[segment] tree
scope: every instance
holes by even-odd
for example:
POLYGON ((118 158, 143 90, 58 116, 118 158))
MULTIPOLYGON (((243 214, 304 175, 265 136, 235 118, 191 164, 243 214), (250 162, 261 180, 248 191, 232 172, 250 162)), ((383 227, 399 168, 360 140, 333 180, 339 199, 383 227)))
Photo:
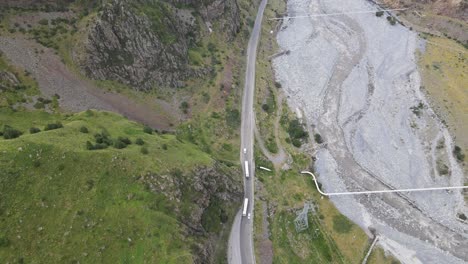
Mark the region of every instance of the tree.
POLYGON ((89 133, 89 131, 87 127, 83 126, 80 128, 80 132, 83 133, 89 133))

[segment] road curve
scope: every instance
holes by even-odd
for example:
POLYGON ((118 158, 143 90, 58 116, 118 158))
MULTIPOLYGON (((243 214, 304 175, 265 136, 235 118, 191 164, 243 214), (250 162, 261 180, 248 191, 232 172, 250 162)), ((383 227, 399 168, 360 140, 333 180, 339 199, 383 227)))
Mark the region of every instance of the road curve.
MULTIPOLYGON (((261 31, 261 26, 263 15, 267 0, 262 0, 259 7, 253 29, 248 43, 247 52, 245 83, 243 94, 242 105, 240 160, 244 170, 244 161, 248 161, 249 165, 249 172, 250 176, 247 180, 243 174, 244 184, 244 196, 249 199, 248 211, 253 217, 254 201, 254 187, 255 167, 253 151, 254 151, 254 114, 253 110, 255 79, 255 69, 257 48, 261 31), (246 153, 243 152, 245 147, 246 153)), ((234 264, 255 264, 255 257, 253 239, 253 219, 247 219, 247 217, 242 217, 242 207, 237 216, 241 216, 240 221, 234 221, 231 231, 228 249, 228 262, 234 264)))

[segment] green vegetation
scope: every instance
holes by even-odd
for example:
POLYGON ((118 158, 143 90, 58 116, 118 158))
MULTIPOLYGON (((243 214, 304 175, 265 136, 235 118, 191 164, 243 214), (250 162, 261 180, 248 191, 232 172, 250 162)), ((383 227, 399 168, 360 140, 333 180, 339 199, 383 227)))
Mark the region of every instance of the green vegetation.
MULTIPOLYGON (((23 132, 32 126, 36 127, 63 124, 61 128, 34 134, 25 134, 16 139, 0 140, 0 231, 0 259, 6 262, 15 262, 21 259, 25 262, 42 263, 72 262, 91 263, 105 262, 142 263, 193 263, 194 244, 203 240, 188 236, 182 223, 191 213, 189 199, 196 199, 197 193, 188 184, 182 193, 182 204, 166 197, 174 192, 164 193, 152 190, 147 180, 164 175, 169 171, 179 170, 173 177, 186 178, 194 168, 213 165, 213 160, 194 145, 177 139, 174 135, 146 134, 143 127, 120 116, 106 112, 89 111, 69 116, 64 116, 42 112, 15 112, 0 108, 0 122, 23 132), (89 151, 82 145, 93 140, 104 143, 112 138, 125 144, 138 139, 145 141, 146 156, 141 146, 129 144, 125 149, 109 148, 97 151, 89 151), (79 128, 86 126, 90 133, 82 133, 79 128), (164 145, 172 147, 164 149, 164 155, 153 155, 162 151, 164 145)), ((220 229, 219 225, 208 223, 225 222, 232 212, 221 212, 219 208, 227 208, 213 198, 202 221, 215 231, 220 229)))
POLYGON ((457 159, 458 161, 462 162, 464 160, 465 156, 464 152, 463 154, 461 148, 459 146, 455 146, 453 150, 453 154, 457 159))
POLYGON ((4 125, 3 127, 3 131, 1 131, 1 135, 2 135, 4 139, 13 139, 18 137, 22 135, 22 132, 8 125, 4 125))
POLYGON ((320 144, 324 142, 323 139, 320 134, 316 133, 315 135, 314 133, 314 139, 317 144, 320 144))
POLYGON ((306 140, 308 137, 308 132, 304 130, 304 126, 298 119, 294 119, 290 121, 289 120, 288 133, 291 139, 292 144, 296 147, 300 147, 302 144, 301 140, 306 140))
POLYGON ((17 108, 19 104, 30 102, 32 100, 31 97, 39 94, 38 86, 36 81, 30 77, 28 72, 16 68, 8 64, 6 60, 0 52, 0 73, 5 72, 13 75, 13 77, 17 79, 18 83, 13 83, 6 79, 4 80, 0 79, 0 108, 4 107, 17 108))
POLYGON ((145 143, 143 139, 139 138, 138 137, 135 141, 136 144, 139 145, 144 145, 145 143))
POLYGON ((396 23, 396 19, 395 18, 391 16, 387 16, 387 20, 391 25, 395 25, 396 23))
POLYGON ((333 218, 333 229, 339 233, 349 233, 351 230, 353 226, 352 222, 347 218, 343 215, 339 214, 341 215, 335 215, 333 218))
POLYGON ((146 16, 147 16, 151 23, 151 28, 154 33, 159 37, 164 44, 171 44, 177 41, 177 32, 176 26, 171 22, 174 20, 173 16, 175 15, 169 6, 165 3, 161 1, 146 1, 142 2, 138 2, 138 4, 135 3, 133 7, 140 12, 146 16))
POLYGON ((31 127, 29 130, 31 135, 32 134, 39 133, 41 130, 39 128, 35 127, 31 127))

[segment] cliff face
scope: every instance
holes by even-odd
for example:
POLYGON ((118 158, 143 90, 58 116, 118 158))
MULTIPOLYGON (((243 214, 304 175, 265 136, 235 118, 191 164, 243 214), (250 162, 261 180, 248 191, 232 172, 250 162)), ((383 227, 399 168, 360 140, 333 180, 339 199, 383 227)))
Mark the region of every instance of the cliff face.
POLYGON ((149 173, 140 179, 147 187, 151 191, 164 194, 169 200, 174 202, 175 210, 180 217, 179 221, 184 225, 188 236, 195 237, 196 244, 193 249, 194 263, 215 263, 215 252, 225 246, 219 243, 219 237, 220 227, 229 228, 226 222, 228 219, 228 209, 237 207, 235 206, 242 198, 242 186, 238 180, 236 180, 238 174, 231 169, 227 169, 219 163, 215 163, 212 167, 199 167, 195 169, 190 173, 184 174, 180 172, 174 171, 167 175, 158 175, 149 173))
POLYGON ((122 0, 113 0, 105 5, 90 27, 86 38, 83 43, 85 52, 75 55, 75 59, 87 76, 94 79, 102 80, 106 79, 120 82, 140 90, 150 90, 153 86, 170 87, 177 87, 182 85, 182 81, 192 76, 200 76, 207 70, 202 69, 194 70, 189 67, 188 54, 189 48, 195 45, 201 37, 202 27, 206 27, 205 22, 216 23, 227 32, 227 41, 239 31, 240 23, 239 11, 236 0, 217 0, 205 5, 196 1, 173 1, 169 2, 145 0, 136 1, 122 0))

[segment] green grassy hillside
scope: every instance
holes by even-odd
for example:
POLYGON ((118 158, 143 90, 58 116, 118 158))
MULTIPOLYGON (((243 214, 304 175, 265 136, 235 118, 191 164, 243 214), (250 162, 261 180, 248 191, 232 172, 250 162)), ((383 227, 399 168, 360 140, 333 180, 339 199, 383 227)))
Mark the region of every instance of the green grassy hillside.
POLYGON ((184 142, 169 134, 144 133, 144 127, 115 114, 106 112, 88 111, 73 115, 64 116, 38 112, 14 112, 10 110, 0 110, 0 131, 7 125, 23 133, 20 137, 13 139, 0 139, 0 262, 5 263, 159 263, 191 263, 200 259, 200 249, 210 236, 209 231, 220 231, 230 224, 223 224, 230 213, 219 208, 233 208, 229 195, 240 183, 234 182, 232 173, 193 144, 184 142), (95 144, 96 133, 105 134, 115 142, 118 137, 129 139, 132 143, 121 150, 112 146, 100 150, 87 150, 86 145, 87 140, 95 144), (202 182, 198 188, 194 183, 206 173, 200 172, 200 168, 211 168, 208 172, 218 183, 212 185, 202 182), (44 131, 45 125, 61 121, 63 128, 44 131), (30 127, 40 128, 41 132, 30 135, 30 127), (228 198, 219 200, 218 193, 228 198), (202 210, 201 216, 195 216, 202 210))

